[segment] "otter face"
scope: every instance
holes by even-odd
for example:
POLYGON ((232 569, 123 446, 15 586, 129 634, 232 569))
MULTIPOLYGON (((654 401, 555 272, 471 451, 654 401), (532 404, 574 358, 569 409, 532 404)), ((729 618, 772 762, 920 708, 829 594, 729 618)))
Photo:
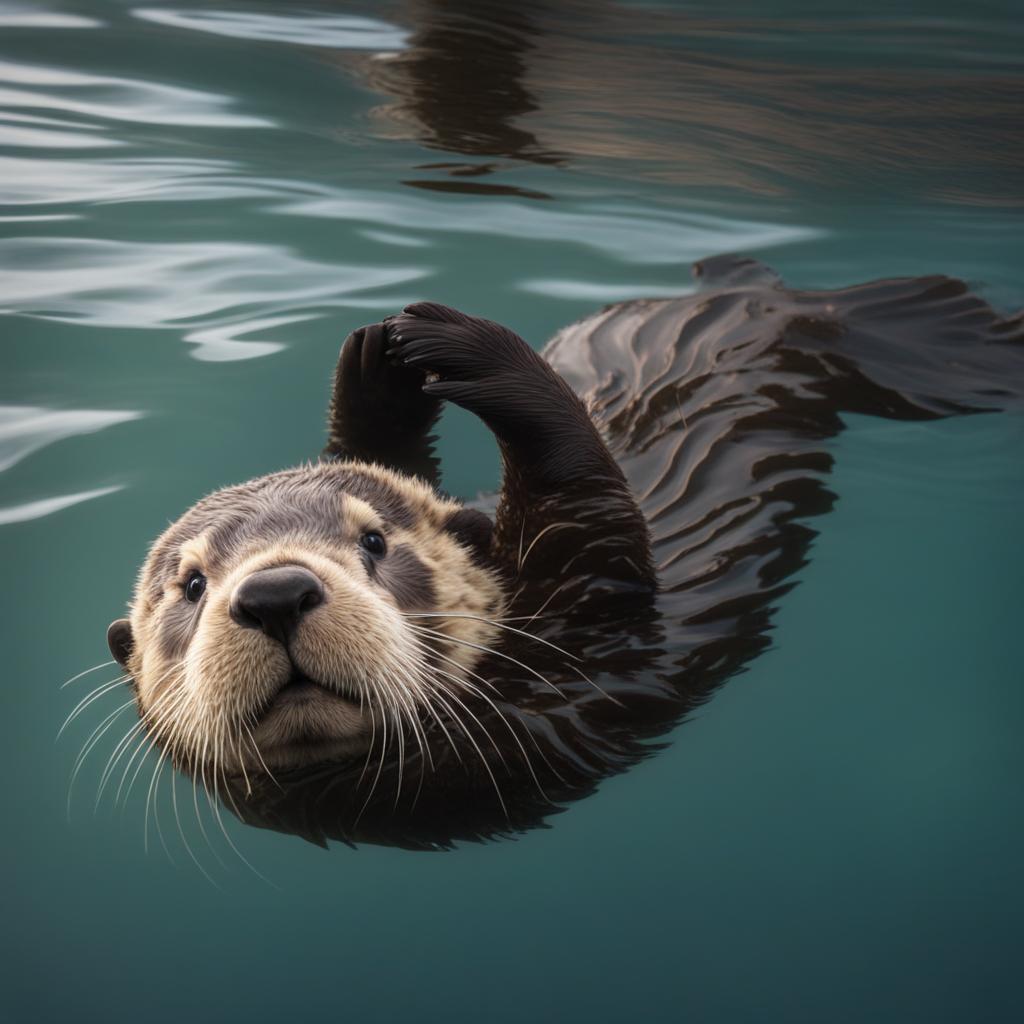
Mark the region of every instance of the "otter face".
POLYGON ((182 769, 205 778, 207 771, 230 774, 343 760, 366 753, 376 737, 424 736, 424 727, 470 680, 482 646, 490 645, 498 630, 487 621, 501 614, 504 599, 497 577, 478 557, 489 542, 489 519, 439 497, 427 485, 372 465, 339 461, 288 470, 219 491, 198 502, 154 543, 138 580, 130 619, 114 622, 107 633, 111 651, 134 680, 139 713, 150 735, 182 769))

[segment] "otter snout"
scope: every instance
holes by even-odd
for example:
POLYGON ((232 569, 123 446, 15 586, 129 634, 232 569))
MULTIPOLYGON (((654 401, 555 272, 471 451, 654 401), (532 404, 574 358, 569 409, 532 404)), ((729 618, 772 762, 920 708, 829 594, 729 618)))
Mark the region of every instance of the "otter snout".
POLYGON ((268 636, 287 646, 303 616, 324 601, 324 588, 319 578, 308 569, 297 565, 285 565, 252 572, 236 586, 230 601, 230 616, 239 626, 260 630, 268 636))

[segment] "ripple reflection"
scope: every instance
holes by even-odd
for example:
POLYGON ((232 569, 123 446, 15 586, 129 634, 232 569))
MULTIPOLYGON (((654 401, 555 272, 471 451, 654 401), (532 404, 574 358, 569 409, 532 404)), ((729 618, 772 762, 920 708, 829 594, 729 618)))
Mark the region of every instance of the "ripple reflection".
POLYGON ((41 518, 75 505, 122 489, 122 485, 112 486, 34 501, 15 506, 0 508, 0 526, 41 518))
POLYGON ((8 470, 29 455, 50 444, 68 437, 97 432, 110 426, 140 418, 144 413, 130 410, 55 410, 34 406, 0 405, 0 473, 8 470))
POLYGON ((311 186, 287 180, 253 177, 240 172, 236 164, 224 160, 196 159, 51 160, 0 156, 0 203, 11 205, 32 205, 62 203, 200 201, 260 197, 279 198, 320 192, 311 186))
POLYGON ((274 123, 264 118, 234 113, 228 108, 235 102, 231 98, 191 88, 118 77, 92 74, 73 70, 0 60, 0 107, 52 109, 62 114, 74 113, 103 119, 165 125, 186 125, 224 128, 267 127, 274 123))
POLYGON ((619 177, 688 186, 730 187, 758 195, 799 194, 812 184, 834 189, 837 183, 870 191, 878 183, 916 195, 943 180, 951 184, 929 193, 944 201, 1020 203, 1019 168, 1024 158, 1024 135, 1019 130, 1022 98, 1020 28, 976 5, 965 18, 856 9, 803 13, 798 5, 774 5, 770 12, 731 10, 711 3, 625 4, 603 0, 503 3, 498 0, 405 0, 401 14, 413 29, 407 48, 383 61, 339 52, 338 64, 353 69, 387 99, 376 112, 382 136, 415 140, 433 149, 479 157, 501 156, 540 164, 575 165, 619 177))
POLYGON ((0 9, 0 28, 8 29, 16 28, 51 29, 85 29, 102 27, 104 23, 94 18, 61 12, 29 9, 0 9))
POLYGON ((819 237, 824 233, 817 229, 666 209, 658 211, 649 206, 562 203, 559 209, 539 208, 519 201, 474 199, 447 206, 412 196, 354 190, 328 197, 298 201, 281 206, 282 213, 365 222, 399 228, 411 228, 521 239, 571 242, 592 248, 627 263, 689 263, 710 252, 763 249, 819 237))
MULTIPOLYGON (((9 268, 0 281, 0 302, 5 312, 96 326, 181 330, 200 359, 223 361, 265 355, 282 348, 280 341, 240 341, 239 336, 320 316, 316 307, 359 306, 368 302, 364 292, 405 284, 428 275, 419 267, 379 267, 318 262, 302 258, 284 246, 243 243, 140 243, 80 238, 21 237, 0 241, 0 264, 9 268)), ((401 302, 391 295, 386 301, 401 302)))
MULTIPOLYGON (((145 413, 133 410, 57 410, 39 406, 0 405, 0 472, 5 472, 42 448, 69 437, 95 433, 112 426, 141 418, 145 413)), ((83 491, 37 499, 0 509, 0 526, 41 518, 69 507, 122 489, 123 485, 118 484, 83 491)))
POLYGON ((405 45, 408 33, 377 19, 353 15, 290 15, 237 11, 215 11, 190 9, 138 8, 132 12, 135 17, 158 24, 236 38, 330 48, 386 51, 399 49, 405 45))

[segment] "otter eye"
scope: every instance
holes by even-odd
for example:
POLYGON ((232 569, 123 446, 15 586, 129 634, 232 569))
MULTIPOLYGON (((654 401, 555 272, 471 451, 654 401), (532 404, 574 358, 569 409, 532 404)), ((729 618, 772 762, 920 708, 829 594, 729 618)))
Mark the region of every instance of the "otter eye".
POLYGON ((184 588, 185 599, 191 603, 195 603, 199 601, 206 589, 206 577, 200 572, 194 571, 189 576, 184 588))
POLYGON ((387 549, 385 540, 382 534, 376 531, 369 531, 360 537, 360 544, 369 554, 375 557, 381 557, 385 554, 387 549))

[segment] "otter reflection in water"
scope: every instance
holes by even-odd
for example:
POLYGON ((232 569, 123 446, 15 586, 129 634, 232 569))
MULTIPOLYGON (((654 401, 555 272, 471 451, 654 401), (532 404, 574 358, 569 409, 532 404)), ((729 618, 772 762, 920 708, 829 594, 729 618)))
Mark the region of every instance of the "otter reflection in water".
POLYGON ((913 195, 942 201, 1016 205, 1020 199, 1019 168, 1024 160, 1024 133, 1020 132, 1021 77, 994 57, 983 19, 973 22, 986 41, 974 45, 968 24, 923 18, 893 51, 894 25, 887 19, 808 15, 793 4, 768 16, 757 4, 742 10, 711 5, 610 3, 605 0, 524 0, 508 4, 492 0, 402 0, 392 16, 412 33, 404 50, 380 54, 339 51, 327 59, 356 73, 383 101, 373 114, 377 129, 384 137, 411 139, 444 155, 403 184, 421 189, 539 198, 540 192, 490 180, 489 174, 518 167, 517 184, 527 183, 524 165, 557 166, 688 187, 736 188, 746 195, 806 195, 818 187, 913 195), (875 56, 868 75, 860 60, 834 58, 853 49, 875 56))
POLYGON ((842 430, 842 411, 917 420, 1003 408, 1024 392, 1024 331, 1020 317, 1003 319, 958 281, 942 277, 883 281, 834 292, 794 292, 752 260, 718 257, 695 267, 705 289, 693 297, 626 302, 565 329, 539 355, 507 328, 427 302, 351 335, 342 347, 331 404, 329 442, 319 462, 222 490, 200 501, 156 540, 138 583, 130 618, 110 626, 110 649, 132 678, 142 731, 177 769, 191 775, 244 821, 325 843, 328 839, 427 848, 528 830, 651 753, 653 744, 765 646, 772 611, 806 557, 813 531, 801 521, 831 508, 829 439, 842 430), (503 464, 503 488, 489 512, 440 495, 430 431, 445 400, 475 412, 497 437, 503 464))

